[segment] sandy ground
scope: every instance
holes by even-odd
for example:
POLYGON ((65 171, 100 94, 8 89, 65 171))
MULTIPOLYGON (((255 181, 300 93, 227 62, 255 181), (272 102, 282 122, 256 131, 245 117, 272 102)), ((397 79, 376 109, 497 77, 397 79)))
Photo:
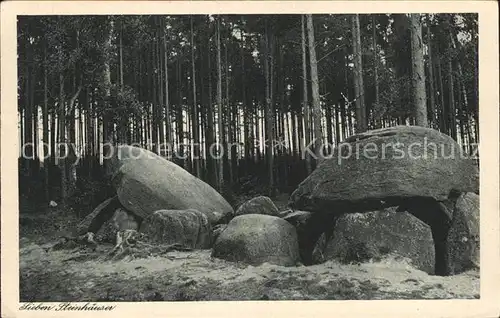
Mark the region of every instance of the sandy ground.
POLYGON ((80 249, 66 250, 50 250, 51 243, 41 244, 23 237, 20 241, 20 301, 160 301, 245 300, 299 300, 318 299, 323 300, 346 299, 424 299, 479 298, 479 272, 473 271, 450 277, 431 276, 412 267, 404 260, 388 258, 376 263, 370 263, 346 265, 330 261, 319 265, 294 267, 283 267, 265 263, 257 267, 211 258, 209 250, 183 252, 175 251, 143 258, 134 258, 130 256, 118 261, 107 260, 103 257, 112 249, 112 245, 100 245, 95 252, 80 249))

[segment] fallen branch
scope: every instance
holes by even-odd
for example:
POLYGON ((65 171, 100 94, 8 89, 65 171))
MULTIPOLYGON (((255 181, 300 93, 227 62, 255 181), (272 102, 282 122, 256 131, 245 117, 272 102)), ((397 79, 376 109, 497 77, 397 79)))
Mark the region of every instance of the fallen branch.
POLYGON ((78 247, 91 247, 95 250, 98 244, 94 239, 95 234, 91 232, 87 232, 86 234, 74 237, 70 236, 64 236, 60 238, 58 242, 46 249, 46 252, 53 250, 68 249, 72 249, 78 247))
POLYGON ((115 246, 108 255, 112 260, 118 260, 122 259, 126 256, 130 255, 134 257, 146 257, 154 255, 162 255, 174 250, 181 251, 190 251, 193 249, 177 243, 166 245, 156 245, 148 243, 144 240, 144 235, 134 230, 125 230, 123 231, 118 231, 117 233, 115 246))

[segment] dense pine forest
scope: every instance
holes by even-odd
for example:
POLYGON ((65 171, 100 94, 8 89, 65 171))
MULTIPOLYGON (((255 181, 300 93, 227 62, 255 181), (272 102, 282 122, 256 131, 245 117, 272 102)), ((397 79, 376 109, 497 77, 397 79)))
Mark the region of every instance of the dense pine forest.
POLYGON ((416 125, 434 128, 450 136, 458 142, 466 153, 472 153, 478 141, 478 27, 477 14, 453 14, 289 15, 77 16, 22 16, 18 18, 18 104, 20 152, 20 194, 30 201, 40 203, 78 201, 89 207, 88 212, 106 197, 109 147, 118 144, 134 144, 165 156, 218 190, 228 199, 238 193, 264 194, 271 197, 292 191, 316 167, 320 151, 327 152, 347 137, 367 130, 398 125, 416 125))

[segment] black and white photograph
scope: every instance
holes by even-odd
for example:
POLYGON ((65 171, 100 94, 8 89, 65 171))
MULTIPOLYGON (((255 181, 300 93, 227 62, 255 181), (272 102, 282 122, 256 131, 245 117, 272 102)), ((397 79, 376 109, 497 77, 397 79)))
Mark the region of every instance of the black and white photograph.
MULTIPOLYGON (((2 147, 9 141, 16 145, 17 153, 1 152, 16 159, 15 178, 7 182, 2 169, 2 196, 6 187, 16 195, 18 214, 2 208, 2 240, 4 244, 4 213, 16 215, 19 229, 12 245, 18 250, 19 276, 18 311, 108 312, 126 302, 287 301, 481 299, 483 279, 480 264, 484 236, 480 226, 487 209, 480 203, 483 193, 483 134, 492 134, 484 129, 479 115, 485 107, 493 107, 498 118, 498 103, 480 105, 479 73, 489 64, 480 58, 480 15, 470 6, 471 11, 368 13, 230 13, 211 11, 189 14, 169 14, 167 9, 147 14, 19 14, 15 16, 17 63, 17 101, 1 108, 16 120, 9 137, 2 136, 2 147)), ((498 145, 498 126, 493 139, 498 145)))

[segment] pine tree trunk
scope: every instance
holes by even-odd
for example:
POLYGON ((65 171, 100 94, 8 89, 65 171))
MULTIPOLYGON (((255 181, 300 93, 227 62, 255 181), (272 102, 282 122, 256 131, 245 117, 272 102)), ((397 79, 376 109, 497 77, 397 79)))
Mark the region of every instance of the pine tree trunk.
POLYGON ((95 119, 93 118, 92 103, 88 100, 92 98, 89 95, 89 91, 87 87, 84 93, 87 97, 85 98, 86 102, 84 106, 86 110, 85 113, 86 135, 86 154, 87 172, 89 177, 93 176, 92 175, 94 156, 94 147, 95 143, 94 136, 94 125, 95 119))
POLYGON ((33 139, 33 111, 32 104, 31 83, 33 80, 32 75, 32 71, 29 66, 34 62, 30 60, 34 57, 32 57, 31 50, 29 47, 27 41, 25 51, 26 49, 26 55, 25 84, 24 126, 24 140, 22 141, 22 145, 25 146, 25 157, 23 161, 25 165, 25 171, 23 171, 27 173, 27 176, 31 176, 32 169, 34 156, 33 139))
POLYGON ((203 87, 207 84, 207 92, 202 96, 205 96, 206 116, 205 147, 207 155, 206 159, 207 161, 207 167, 208 183, 215 187, 218 185, 215 162, 213 156, 213 146, 215 142, 214 127, 214 115, 212 95, 212 81, 211 54, 211 50, 209 38, 207 37, 205 41, 206 61, 207 68, 205 69, 204 76, 204 83, 203 87))
POLYGON ((287 158, 288 146, 286 143, 287 137, 286 120, 285 97, 285 71, 283 67, 283 52, 281 39, 277 37, 277 52, 278 62, 276 67, 277 69, 277 92, 279 100, 279 106, 277 110, 277 120, 279 128, 277 130, 278 139, 277 137, 278 145, 277 150, 279 155, 278 160, 278 166, 279 172, 277 175, 279 182, 278 183, 282 188, 286 186, 286 182, 288 178, 287 173, 287 158))
POLYGON ((420 18, 420 14, 411 14, 411 27, 412 69, 412 84, 414 112, 417 126, 428 127, 427 112, 427 103, 425 85, 425 75, 423 51, 423 45, 422 30, 420 18))
POLYGON ((359 15, 355 14, 352 18, 352 41, 354 61, 354 86, 356 105, 356 132, 359 133, 366 131, 367 127, 366 126, 367 121, 366 114, 366 110, 364 101, 363 80, 362 56, 361 47, 360 32, 359 19, 359 15))
POLYGON ((243 172, 246 176, 249 172, 250 145, 249 118, 249 106, 247 102, 246 82, 245 69, 245 62, 244 49, 245 39, 242 28, 240 31, 240 37, 242 43, 240 47, 241 65, 242 92, 243 121, 244 129, 244 170, 243 172))
POLYGON ((439 119, 440 127, 440 131, 447 134, 449 133, 448 128, 448 124, 447 120, 448 114, 446 111, 446 107, 444 97, 444 89, 442 71, 442 62, 438 60, 437 65, 437 69, 438 73, 437 75, 439 80, 439 84, 440 106, 440 115, 439 119))
POLYGON ((292 136, 292 130, 293 112, 287 112, 285 115, 285 126, 287 137, 287 144, 288 148, 287 155, 292 155, 292 157, 295 153, 294 142, 291 140, 295 139, 292 136))
POLYGON ((181 89, 182 84, 181 65, 179 58, 178 57, 176 64, 176 68, 177 74, 176 78, 177 84, 177 99, 176 120, 177 140, 178 148, 177 153, 181 163, 180 165, 185 168, 185 162, 186 162, 185 158, 184 139, 184 128, 183 109, 183 105, 181 89))
POLYGON ((31 120, 33 124, 33 135, 32 139, 33 145, 32 150, 33 160, 30 173, 34 178, 38 178, 39 165, 38 150, 38 120, 39 122, 38 106, 35 101, 35 92, 37 79, 36 76, 36 71, 35 64, 33 64, 33 68, 31 76, 30 84, 30 88, 29 95, 30 93, 29 103, 29 107, 32 111, 32 116, 31 120))
POLYGON ((309 50, 310 65, 311 75, 312 97, 313 116, 314 128, 315 151, 317 166, 321 161, 323 157, 322 153, 323 139, 323 135, 321 123, 321 119, 322 115, 320 102, 319 87, 319 83, 317 65, 316 53, 315 49, 314 30, 312 15, 308 13, 307 18, 307 22, 309 50))
POLYGON ((462 107, 465 106, 463 103, 462 97, 460 93, 462 92, 462 86, 459 79, 457 79, 457 91, 458 89, 457 99, 459 123, 460 139, 460 143, 465 154, 466 152, 467 154, 465 138, 464 121, 464 114, 463 110, 467 108, 462 107))
MULTIPOLYGON (((104 95, 107 100, 105 103, 105 109, 103 119, 103 144, 104 142, 103 151, 104 158, 103 160, 104 170, 107 177, 111 176, 111 167, 109 163, 109 160, 114 142, 113 133, 114 128, 113 125, 113 121, 111 115, 111 105, 109 101, 111 94, 111 75, 110 62, 111 56, 109 55, 104 59, 103 77, 103 81, 104 95)), ((104 42, 105 52, 112 52, 112 42, 114 31, 114 23, 113 18, 110 18, 109 25, 109 30, 104 42)))
POLYGON ((159 113, 158 109, 159 107, 157 97, 158 97, 157 92, 159 86, 157 82, 156 72, 157 70, 157 60, 156 43, 154 38, 150 46, 151 53, 151 69, 150 78, 152 85, 152 89, 150 99, 152 106, 152 140, 153 152, 157 154, 159 153, 158 145, 159 119, 159 113))
POLYGON ((292 110, 291 113, 291 122, 289 128, 291 130, 291 134, 292 154, 295 161, 297 154, 300 154, 300 151, 298 151, 299 135, 298 130, 297 115, 296 111, 292 110))
POLYGON ((305 15, 301 15, 302 27, 302 63, 303 85, 303 100, 304 114, 305 144, 303 148, 303 152, 305 157, 306 163, 306 171, 308 176, 312 172, 311 161, 308 151, 305 150, 310 147, 311 139, 310 141, 311 132, 310 125, 311 125, 309 105, 308 98, 308 91, 307 70, 306 53, 307 55, 306 44, 306 36, 305 15))
POLYGON ((165 116, 164 95, 163 74, 164 70, 163 65, 163 45, 161 45, 161 40, 163 36, 164 29, 162 21, 159 17, 157 21, 161 30, 158 33, 158 37, 156 41, 157 45, 157 70, 158 68, 157 76, 157 80, 159 93, 158 98, 158 116, 159 144, 158 149, 161 156, 166 156, 165 147, 165 116))
MULTIPOLYGON (((372 30, 373 48, 374 70, 374 76, 375 96, 375 100, 374 107, 372 106, 373 111, 377 111, 380 107, 380 98, 379 87, 378 64, 378 53, 376 37, 376 27, 375 18, 372 14, 372 30)), ((375 122, 375 128, 380 128, 380 119, 376 117, 375 122)))
POLYGON ((297 152, 299 160, 299 161, 302 160, 301 155, 304 151, 303 144, 302 144, 305 137, 303 132, 304 128, 303 122, 304 124, 303 116, 301 111, 298 111, 296 117, 296 122, 295 127, 299 128, 298 129, 297 138, 297 146, 298 152, 297 152))
POLYGON ((328 147, 332 147, 330 146, 333 145, 334 141, 333 129, 332 118, 332 108, 330 105, 326 105, 326 112, 325 116, 326 122, 326 131, 328 147))
POLYGON ((265 87, 265 127, 266 153, 268 168, 268 176, 269 196, 274 197, 274 169, 273 136, 273 127, 272 92, 272 78, 270 70, 273 67, 269 65, 271 56, 270 51, 270 36, 268 28, 268 22, 266 18, 265 23, 264 46, 264 75, 266 84, 265 87))
POLYGON ((44 100, 42 120, 43 138, 43 142, 44 174, 44 189, 45 201, 48 202, 50 201, 50 176, 49 172, 50 166, 50 160, 47 154, 48 149, 49 145, 49 134, 48 103, 48 75, 47 52, 47 43, 44 46, 44 100))
POLYGON ((72 196, 74 192, 76 184, 76 168, 74 160, 76 160, 76 156, 75 149, 76 144, 75 111, 76 107, 75 106, 76 101, 81 91, 82 87, 81 83, 76 89, 76 80, 74 80, 73 85, 76 91, 73 95, 69 100, 68 107, 69 121, 66 117, 65 129, 66 136, 69 136, 68 148, 69 154, 68 159, 72 159, 66 162, 67 189, 68 196, 72 196))
POLYGON ((124 81, 123 60, 123 39, 122 41, 123 35, 123 19, 120 24, 119 41, 119 84, 123 89, 124 81))
POLYGON ((163 33, 164 55, 164 65, 165 87, 164 89, 165 93, 165 106, 166 128, 166 142, 170 152, 173 150, 173 137, 171 117, 171 109, 169 95, 169 84, 168 61, 168 52, 167 41, 165 32, 163 33))
POLYGON ((452 61, 451 57, 447 57, 448 78, 449 110, 449 117, 448 119, 450 136, 455 140, 457 140, 456 129, 456 117, 455 113, 456 111, 454 91, 455 91, 454 86, 454 81, 452 61))
POLYGON ((255 120, 255 139, 256 143, 253 145, 257 148, 255 148, 255 158, 254 156, 255 163, 259 162, 261 154, 260 149, 260 145, 262 144, 260 132, 261 130, 259 110, 260 105, 258 101, 255 104, 254 114, 255 120))
POLYGON ((65 147, 67 144, 66 140, 65 127, 66 118, 65 113, 64 84, 64 76, 61 70, 59 76, 59 113, 58 123, 59 125, 58 130, 59 140, 58 151, 57 155, 56 160, 58 160, 58 164, 60 172, 60 182, 61 190, 60 188, 61 200, 63 203, 66 202, 68 191, 67 186, 66 163, 66 159, 67 152, 65 147))
POLYGON ((194 38, 193 21, 193 17, 191 14, 190 19, 191 43, 191 55, 192 77, 191 79, 192 85, 193 102, 192 109, 193 116, 192 121, 192 128, 194 137, 193 140, 193 154, 194 158, 193 159, 195 176, 201 177, 200 152, 199 128, 198 111, 198 106, 196 86, 196 80, 195 57, 195 47, 194 38))
POLYGON ((83 125, 83 105, 85 104, 79 102, 78 109, 78 149, 81 149, 82 158, 84 156, 84 152, 85 148, 84 149, 85 141, 85 128, 83 125))
POLYGON ((55 137, 57 137, 56 118, 56 111, 55 107, 53 107, 50 112, 50 163, 52 167, 55 167, 56 163, 55 159, 57 154, 56 153, 56 143, 58 139, 55 137))
MULTIPOLYGON (((76 141, 76 129, 75 125, 76 113, 76 108, 74 105, 74 101, 73 104, 68 105, 69 107, 69 118, 67 118, 68 124, 67 122, 68 130, 69 142, 71 146, 75 145, 76 141)), ((78 89, 78 95, 81 90, 81 88, 77 88, 76 80, 76 76, 75 74, 73 77, 73 81, 72 86, 73 91, 77 91, 78 89)), ((76 73, 76 68, 75 70, 74 69, 76 75, 76 73)))
POLYGON ((335 130, 336 134, 335 135, 336 137, 335 142, 337 146, 340 142, 341 138, 341 129, 340 120, 341 116, 340 109, 340 103, 337 102, 335 105, 335 130))
POLYGON ((348 112, 350 113, 348 101, 349 101, 349 88, 350 86, 348 76, 348 68, 349 68, 347 56, 348 56, 348 51, 346 47, 344 47, 344 53, 342 56, 343 61, 343 65, 344 89, 346 93, 343 97, 343 101, 340 107, 340 111, 342 126, 342 134, 343 138, 342 139, 346 138, 349 134, 350 124, 351 124, 349 119, 348 112))
POLYGON ((225 122, 224 126, 227 127, 227 135, 225 144, 224 149, 226 154, 228 170, 228 181, 230 187, 233 183, 234 175, 234 170, 233 172, 234 165, 233 146, 232 148, 233 138, 233 123, 235 120, 235 118, 231 118, 231 109, 232 107, 229 98, 229 88, 230 82, 228 60, 228 40, 226 39, 224 47, 225 49, 224 61, 225 67, 224 66, 225 74, 225 109, 224 114, 225 122))
POLYGON ((222 116, 223 112, 222 101, 222 79, 221 50, 220 27, 220 15, 217 19, 216 43, 217 47, 217 103, 218 109, 217 113, 218 135, 219 156, 218 165, 218 188, 220 192, 223 186, 224 174, 223 170, 224 166, 223 158, 220 151, 223 151, 222 145, 223 135, 223 125, 222 116))
POLYGON ((435 96, 434 70, 433 55, 432 43, 430 25, 427 28, 427 38, 428 56, 428 60, 429 82, 429 112, 432 117, 430 121, 431 125, 435 126, 436 115, 435 96))

